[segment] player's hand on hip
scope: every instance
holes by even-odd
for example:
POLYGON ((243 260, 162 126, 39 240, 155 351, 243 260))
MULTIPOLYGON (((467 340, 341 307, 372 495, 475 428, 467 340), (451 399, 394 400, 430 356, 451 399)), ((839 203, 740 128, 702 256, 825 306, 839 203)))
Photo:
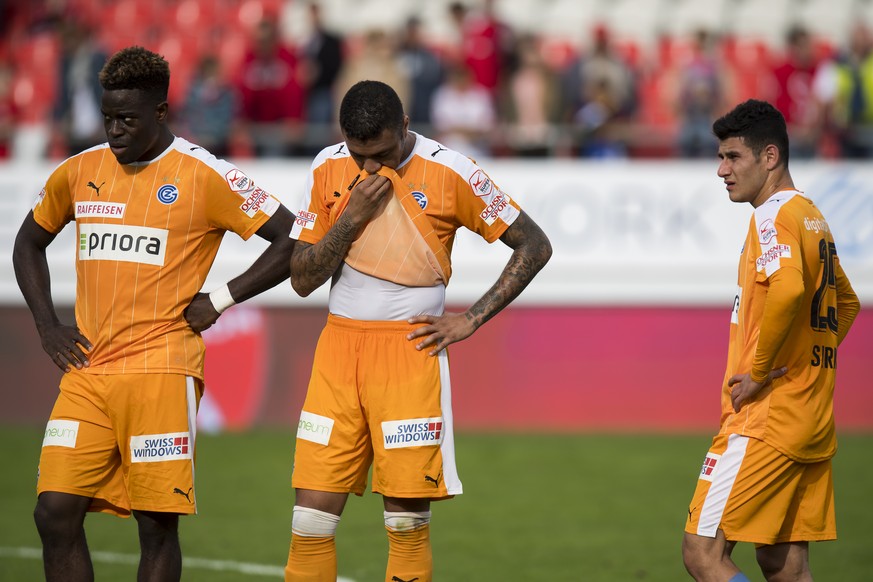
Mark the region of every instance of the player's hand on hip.
POLYGON ((87 356, 87 352, 93 347, 90 341, 83 335, 77 327, 57 324, 50 327, 39 330, 43 348, 57 366, 64 372, 68 372, 71 366, 80 369, 90 366, 90 361, 87 356))
POLYGON ((735 412, 739 412, 740 408, 746 403, 753 399, 764 387, 769 385, 773 380, 786 374, 788 370, 787 366, 772 370, 769 374, 767 378, 764 382, 757 382, 752 379, 749 373, 735 375, 728 379, 728 384, 732 405, 735 412))
POLYGON ((446 313, 441 316, 425 315, 416 316, 407 320, 411 324, 427 324, 417 328, 407 335, 407 339, 411 341, 420 338, 424 338, 415 345, 416 350, 422 350, 431 347, 429 355, 434 356, 451 344, 465 339, 475 332, 475 326, 465 313, 446 313))
POLYGON ((186 320, 193 331, 199 334, 213 325, 221 315, 215 308, 208 294, 200 292, 198 292, 183 313, 186 320))

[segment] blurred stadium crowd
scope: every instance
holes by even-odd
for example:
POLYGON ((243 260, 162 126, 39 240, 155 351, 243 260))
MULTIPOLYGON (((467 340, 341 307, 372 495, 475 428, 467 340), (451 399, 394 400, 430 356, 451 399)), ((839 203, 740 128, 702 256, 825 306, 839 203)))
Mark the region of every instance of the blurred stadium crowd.
POLYGON ((58 159, 103 140, 97 73, 108 55, 125 45, 141 44, 166 56, 173 74, 170 99, 175 131, 224 157, 307 157, 338 138, 335 121, 338 98, 359 78, 381 79, 395 87, 406 105, 413 128, 475 157, 687 158, 714 155, 711 121, 740 100, 753 97, 774 101, 789 122, 794 158, 867 158, 873 154, 873 38, 866 22, 873 12, 872 0, 433 0, 427 3, 411 0, 13 0, 0 0, 0 158, 58 159))

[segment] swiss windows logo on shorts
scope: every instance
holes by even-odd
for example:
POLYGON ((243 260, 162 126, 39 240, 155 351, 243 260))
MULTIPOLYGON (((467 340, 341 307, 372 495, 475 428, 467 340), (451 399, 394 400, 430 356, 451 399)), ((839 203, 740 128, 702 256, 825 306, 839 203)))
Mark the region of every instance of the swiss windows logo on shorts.
POLYGON ((705 458, 702 466, 700 476, 699 478, 711 482, 719 460, 722 456, 712 453, 708 453, 705 458))
POLYGON ((157 462, 189 459, 193 459, 193 446, 188 432, 172 433, 132 436, 130 440, 131 462, 157 462))
POLYGON ((435 417, 382 422, 383 440, 385 449, 427 446, 432 446, 441 444, 443 436, 443 418, 435 417))

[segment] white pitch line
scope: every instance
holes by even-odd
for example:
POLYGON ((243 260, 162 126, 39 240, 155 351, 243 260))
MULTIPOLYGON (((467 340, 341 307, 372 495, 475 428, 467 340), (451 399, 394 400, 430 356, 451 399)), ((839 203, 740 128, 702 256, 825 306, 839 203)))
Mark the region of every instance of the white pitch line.
MULTIPOLYGON (((218 571, 230 571, 255 576, 284 577, 284 567, 265 564, 250 563, 183 556, 183 568, 200 569, 218 571)), ((132 565, 138 565, 140 559, 139 555, 99 551, 91 551, 91 557, 94 562, 127 564, 132 565)), ((5 557, 42 560, 42 550, 38 548, 24 547, 0 547, 0 557, 5 557)), ((336 582, 354 582, 351 578, 338 577, 336 582)))

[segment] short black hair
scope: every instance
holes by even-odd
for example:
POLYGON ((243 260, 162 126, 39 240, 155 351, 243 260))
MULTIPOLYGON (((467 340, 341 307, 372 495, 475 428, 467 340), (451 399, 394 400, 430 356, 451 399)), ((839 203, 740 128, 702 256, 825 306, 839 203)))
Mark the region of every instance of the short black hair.
POLYGON ((398 95, 390 86, 382 82, 370 80, 365 80, 357 83, 351 87, 342 99, 339 112, 339 121, 340 127, 345 137, 358 141, 365 142, 379 138, 386 129, 396 130, 398 134, 402 131, 404 120, 404 113, 402 104, 398 95))
POLYGON ((154 98, 159 103, 167 100, 170 78, 170 70, 167 61, 160 55, 139 46, 132 46, 120 50, 110 57, 98 75, 102 88, 107 91, 122 90, 140 90, 154 98))
POLYGON ((772 144, 776 146, 779 151, 781 164, 787 166, 789 157, 789 142, 786 124, 784 117, 772 104, 761 100, 749 99, 718 119, 713 123, 712 130, 716 137, 721 141, 734 137, 742 138, 744 142, 752 151, 757 158, 766 146, 772 144))

